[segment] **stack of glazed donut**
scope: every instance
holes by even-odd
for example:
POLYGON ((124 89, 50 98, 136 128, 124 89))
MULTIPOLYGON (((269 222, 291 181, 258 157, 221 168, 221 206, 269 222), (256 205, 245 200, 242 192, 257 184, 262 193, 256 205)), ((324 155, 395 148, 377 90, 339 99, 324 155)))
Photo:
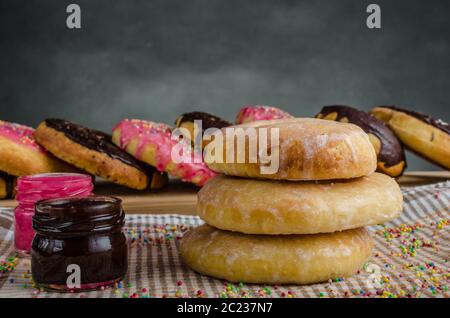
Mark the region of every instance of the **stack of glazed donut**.
MULTIPOLYGON (((258 153, 278 150, 279 157, 278 171, 270 174, 262 173, 261 167, 267 164, 258 158, 256 162, 245 161, 240 163, 226 162, 225 157, 228 149, 224 149, 224 160, 217 162, 206 160, 211 169, 221 174, 210 181, 198 192, 197 214, 207 223, 189 231, 182 240, 180 248, 181 257, 188 266, 200 273, 233 282, 280 284, 307 284, 355 274, 370 257, 373 245, 372 239, 364 226, 383 223, 399 216, 402 210, 403 199, 399 186, 392 177, 374 171, 377 167, 377 156, 367 134, 354 124, 319 119, 286 117, 282 119, 262 121, 249 121, 233 128, 276 129, 279 133, 278 149, 266 144, 265 149, 258 148, 258 153)), ((244 145, 247 154, 254 138, 259 138, 257 134, 247 136, 244 145)))

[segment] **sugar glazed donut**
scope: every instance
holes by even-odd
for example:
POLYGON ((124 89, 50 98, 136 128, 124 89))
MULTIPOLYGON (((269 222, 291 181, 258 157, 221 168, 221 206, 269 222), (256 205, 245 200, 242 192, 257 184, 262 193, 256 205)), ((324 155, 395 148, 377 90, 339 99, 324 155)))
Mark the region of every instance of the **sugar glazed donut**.
POLYGON ((99 176, 111 181, 134 189, 141 190, 148 188, 150 186, 154 188, 159 188, 163 186, 167 183, 167 177, 155 171, 152 167, 148 167, 131 156, 112 143, 110 135, 61 119, 47 119, 39 125, 35 133, 36 140, 53 154, 57 157, 91 174, 99 176))
POLYGON ((395 180, 385 174, 374 173, 370 175, 352 180, 332 182, 328 181, 316 182, 298 182, 263 180, 259 180, 222 176, 218 176, 206 184, 198 193, 197 215, 209 224, 220 229, 240 232, 250 234, 309 234, 334 232, 387 222, 399 216, 402 210, 402 195, 399 187, 395 180))
POLYGON ((15 176, 20 176, 43 173, 60 172, 74 172, 78 170, 57 159, 49 153, 42 147, 37 144, 33 136, 34 129, 30 127, 14 123, 4 121, 0 121, 0 170, 8 174, 15 176))
POLYGON ((220 230, 205 224, 193 229, 186 233, 181 242, 180 253, 183 260, 187 265, 199 273, 233 282, 269 284, 308 284, 322 282, 339 277, 345 277, 355 274, 370 257, 373 245, 372 239, 364 228, 326 234, 273 236, 265 235, 250 235, 220 230))
POLYGON ((435 119, 425 114, 414 111, 399 108, 391 106, 380 106, 372 109, 370 113, 380 120, 384 121, 393 130, 396 135, 407 148, 419 155, 446 169, 450 169, 450 128, 449 124, 439 119, 435 119))
MULTIPOLYGON (((234 149, 228 146, 226 128, 222 129, 224 138, 223 147, 223 155, 219 160, 206 152, 205 161, 212 170, 229 175, 244 177, 283 180, 324 180, 353 178, 368 175, 375 171, 377 163, 375 151, 366 133, 356 125, 312 118, 294 118, 266 121, 259 121, 231 127, 232 128, 256 128, 256 134, 248 134, 245 140, 245 149, 234 149), (279 147, 268 142, 265 144, 265 148, 258 148, 258 155, 257 162, 252 163, 248 157, 241 164, 234 159, 234 163, 226 160, 241 151, 248 154, 252 144, 258 145, 259 129, 271 130, 273 127, 279 130, 279 147), (261 160, 261 153, 275 153, 278 148, 279 166, 275 173, 266 173, 261 169, 268 164, 261 160)), ((238 144, 235 139, 231 142, 236 148, 238 144)))
MULTIPOLYGON (((172 160, 172 148, 178 145, 178 141, 172 138, 170 126, 164 124, 141 120, 133 120, 125 119, 113 128, 113 142, 121 148, 138 159, 147 163, 155 167, 159 171, 163 171, 167 172, 171 175, 180 178, 184 181, 193 183, 199 186, 203 185, 216 174, 207 167, 203 161, 201 153, 192 152, 194 157, 192 162, 176 162, 172 160)), ((185 147, 190 147, 190 143, 186 143, 185 147)))
POLYGON ((293 116, 286 112, 276 107, 259 105, 253 106, 249 105, 243 107, 239 112, 236 117, 236 124, 242 124, 255 121, 262 120, 270 120, 288 118, 293 118, 293 116))
POLYGON ((316 115, 316 118, 345 122, 349 122, 358 126, 364 130, 368 135, 371 142, 374 147, 377 154, 377 171, 387 174, 393 177, 397 177, 402 175, 406 167, 406 162, 404 150, 400 142, 391 130, 387 126, 384 122, 377 119, 373 116, 357 109, 348 106, 335 105, 323 107, 319 114, 316 115))

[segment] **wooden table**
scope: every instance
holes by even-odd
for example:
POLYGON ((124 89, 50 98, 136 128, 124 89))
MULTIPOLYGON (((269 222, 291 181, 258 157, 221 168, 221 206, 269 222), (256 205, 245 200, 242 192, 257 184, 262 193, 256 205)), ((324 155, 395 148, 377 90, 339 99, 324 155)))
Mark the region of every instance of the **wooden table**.
MULTIPOLYGON (((198 188, 191 184, 185 183, 175 180, 171 180, 170 184, 164 189, 157 191, 137 191, 102 181, 97 182, 95 190, 95 194, 112 195, 122 198, 125 211, 130 214, 146 213, 153 214, 168 214, 173 213, 191 215, 195 215, 195 207, 197 199, 196 195, 198 188)), ((408 172, 397 181, 403 186, 413 186, 441 182, 446 180, 450 180, 450 171, 430 171, 426 172, 422 171, 420 172, 408 172)), ((14 207, 17 203, 13 200, 0 200, 0 207, 14 207)))

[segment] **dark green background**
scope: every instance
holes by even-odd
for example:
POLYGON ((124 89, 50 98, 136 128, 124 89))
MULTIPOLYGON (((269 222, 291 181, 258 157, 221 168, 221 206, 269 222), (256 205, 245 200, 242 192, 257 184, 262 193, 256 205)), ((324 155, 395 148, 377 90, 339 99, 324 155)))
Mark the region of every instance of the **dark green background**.
MULTIPOLYGON (((0 0, 0 118, 34 126, 46 117, 62 117, 106 131, 123 118, 139 118, 172 123, 181 112, 201 109, 232 120, 243 104, 267 104, 276 105, 298 116, 313 116, 326 104, 346 104, 365 109, 380 104, 396 105, 425 112, 448 121, 450 92, 450 1, 399 1, 322 0, 300 1, 226 0, 109 0, 68 1, 54 0, 0 0), (382 7, 382 30, 369 30, 366 26, 366 6, 373 1, 382 7), (82 10, 82 30, 66 29, 66 6, 70 3, 78 3, 82 10)), ((411 169, 436 169, 433 165, 409 155, 411 169)))

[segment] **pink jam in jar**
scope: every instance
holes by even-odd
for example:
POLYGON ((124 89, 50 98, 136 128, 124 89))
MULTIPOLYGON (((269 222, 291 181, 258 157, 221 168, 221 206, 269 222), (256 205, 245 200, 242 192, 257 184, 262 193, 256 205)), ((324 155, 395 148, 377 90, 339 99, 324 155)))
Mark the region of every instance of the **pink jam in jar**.
POLYGON ((72 173, 49 173, 47 174, 39 174, 20 177, 17 183, 17 193, 16 198, 18 205, 15 209, 14 213, 15 217, 15 230, 14 235, 15 243, 15 247, 18 252, 22 254, 30 254, 31 244, 35 233, 32 227, 32 218, 34 214, 35 207, 35 203, 41 200, 68 197, 86 197, 92 194, 93 186, 92 177, 88 175, 72 173))

